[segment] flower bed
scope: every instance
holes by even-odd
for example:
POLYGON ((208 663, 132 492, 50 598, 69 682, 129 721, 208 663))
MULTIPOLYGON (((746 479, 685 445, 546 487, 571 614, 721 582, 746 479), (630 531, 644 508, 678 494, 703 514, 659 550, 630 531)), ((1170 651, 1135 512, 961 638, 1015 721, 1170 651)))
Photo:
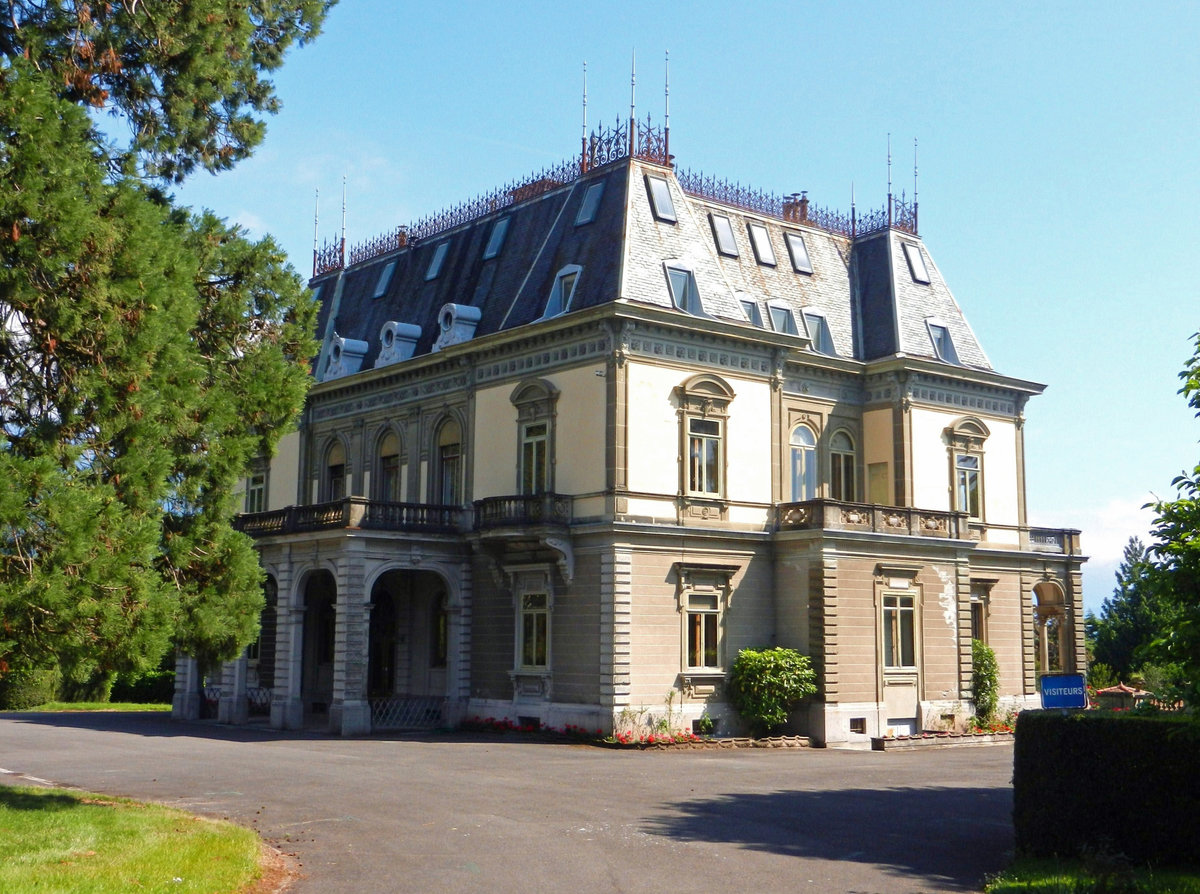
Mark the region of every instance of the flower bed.
POLYGON ((881 751, 903 748, 998 744, 1014 740, 1012 729, 1001 729, 982 729, 972 732, 926 731, 912 735, 871 737, 872 750, 881 751))
POLYGON ((643 749, 687 748, 692 749, 773 748, 810 747, 809 738, 799 736, 783 736, 763 738, 733 737, 718 738, 698 735, 683 731, 647 733, 619 732, 606 737, 600 729, 589 729, 571 724, 558 728, 534 724, 520 724, 508 719, 471 717, 461 722, 459 729, 466 732, 539 734, 551 738, 567 739, 601 747, 643 749))

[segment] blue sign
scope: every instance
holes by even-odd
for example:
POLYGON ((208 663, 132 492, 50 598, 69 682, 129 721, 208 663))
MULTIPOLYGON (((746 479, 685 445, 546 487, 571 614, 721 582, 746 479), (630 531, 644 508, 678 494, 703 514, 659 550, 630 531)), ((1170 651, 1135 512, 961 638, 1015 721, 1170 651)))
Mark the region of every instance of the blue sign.
POLYGON ((1041 677, 1040 684, 1042 708, 1048 709, 1086 708, 1088 703, 1083 674, 1046 674, 1041 677))

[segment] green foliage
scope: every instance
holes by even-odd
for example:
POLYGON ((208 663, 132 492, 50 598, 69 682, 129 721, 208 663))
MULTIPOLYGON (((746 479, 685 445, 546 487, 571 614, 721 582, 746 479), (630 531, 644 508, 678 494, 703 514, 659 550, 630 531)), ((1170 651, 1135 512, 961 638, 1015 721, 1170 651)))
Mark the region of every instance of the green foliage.
POLYGON ((1100 853, 1080 859, 1037 860, 1021 859, 995 877, 988 880, 984 890, 987 894, 1100 894, 1200 894, 1200 874, 1183 870, 1131 866, 1118 855, 1108 855, 1100 853))
POLYGON ((995 654, 988 644, 978 639, 972 639, 972 683, 975 705, 975 715, 979 722, 987 725, 994 717, 998 706, 999 686, 999 669, 995 654))
POLYGON ((1102 689, 1117 685, 1120 681, 1112 668, 1103 663, 1096 662, 1088 664, 1087 677, 1087 684, 1094 689, 1102 689))
MULTIPOLYGON (((1157 517, 1152 530, 1154 538, 1151 550, 1153 560, 1148 583, 1165 608, 1161 634, 1155 638, 1148 651, 1155 663, 1175 669, 1178 684, 1185 700, 1193 707, 1200 705, 1200 464, 1189 473, 1183 473, 1173 481, 1178 497, 1171 501, 1158 501, 1152 505, 1157 517)), ((1179 391, 1200 418, 1200 332, 1194 338, 1194 351, 1180 374, 1183 384, 1179 391)))
MULTIPOLYGON (((231 656, 254 638, 262 604, 261 573, 250 540, 231 529, 233 486, 257 455, 269 455, 298 412, 308 384, 307 361, 314 354, 312 301, 271 240, 253 241, 211 215, 182 211, 119 164, 59 76, 7 55, 0 64, 0 481, 0 674, 61 667, 64 692, 92 696, 106 694, 116 672, 148 670, 172 643, 207 661, 231 656)), ((53 17, 74 4, 17 4, 13 15, 25 18, 21 39, 37 44, 35 12, 53 17)), ((0 23, 0 49, 16 38, 0 23)), ((185 139, 171 151, 191 152, 185 139)))
POLYGON ((1112 669, 1117 681, 1130 681, 1146 661, 1147 648, 1161 632, 1167 611, 1157 593, 1150 585, 1152 566, 1147 548, 1134 536, 1126 545, 1122 561, 1116 573, 1116 587, 1112 596, 1104 601, 1099 616, 1088 613, 1085 619, 1086 634, 1092 649, 1094 662, 1105 665, 1112 669))
POLYGON ((61 677, 57 669, 24 669, 0 676, 0 710, 26 710, 50 702, 56 697, 61 677))
POLYGON ((1196 859, 1195 842, 1200 839, 1200 815, 1194 807, 1200 800, 1200 782, 1194 769, 1200 764, 1200 723, 1184 715, 1144 715, 1095 711, 1067 714, 1045 711, 1026 711, 1017 716, 1014 761, 1014 824, 1018 854, 1035 857, 1077 855, 1101 842, 1137 863, 1193 864, 1196 859))
POLYGON ((811 667, 808 657, 794 650, 777 647, 763 650, 741 650, 732 666, 728 688, 731 703, 757 735, 766 734, 786 724, 789 712, 802 698, 816 693, 815 673, 811 667))
POLYGON ((277 0, 249 3, 232 0, 160 0, 138 3, 46 2, 42 0, 10 0, 0 18, 0 55, 7 61, 24 59, 49 76, 58 96, 69 102, 112 112, 123 118, 132 137, 127 152, 141 159, 148 174, 178 181, 198 166, 211 171, 227 169, 250 152, 264 137, 263 115, 277 112, 279 104, 266 73, 279 68, 289 47, 314 39, 333 0, 277 0))

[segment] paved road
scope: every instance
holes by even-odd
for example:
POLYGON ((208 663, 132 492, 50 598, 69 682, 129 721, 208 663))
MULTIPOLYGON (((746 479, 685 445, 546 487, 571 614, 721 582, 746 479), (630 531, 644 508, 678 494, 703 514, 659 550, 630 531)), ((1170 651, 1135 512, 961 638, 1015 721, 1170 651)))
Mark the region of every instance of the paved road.
POLYGON ((510 738, 441 736, 346 739, 172 721, 150 714, 0 715, 0 783, 27 784, 32 776, 93 791, 149 799, 248 824, 301 859, 306 876, 294 888, 296 894, 319 892, 658 892, 683 889, 770 892, 856 892, 876 894, 978 891, 983 875, 1002 868, 1011 845, 1011 745, 880 753, 815 750, 663 751, 632 752, 510 738))

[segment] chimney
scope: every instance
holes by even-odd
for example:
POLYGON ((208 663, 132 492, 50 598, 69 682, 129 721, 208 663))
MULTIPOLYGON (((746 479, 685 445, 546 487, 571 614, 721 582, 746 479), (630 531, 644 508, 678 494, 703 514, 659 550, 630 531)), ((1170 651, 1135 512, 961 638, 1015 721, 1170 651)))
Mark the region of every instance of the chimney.
POLYGON ((793 222, 807 222, 809 202, 805 191, 794 193, 783 199, 783 215, 786 220, 793 222))

